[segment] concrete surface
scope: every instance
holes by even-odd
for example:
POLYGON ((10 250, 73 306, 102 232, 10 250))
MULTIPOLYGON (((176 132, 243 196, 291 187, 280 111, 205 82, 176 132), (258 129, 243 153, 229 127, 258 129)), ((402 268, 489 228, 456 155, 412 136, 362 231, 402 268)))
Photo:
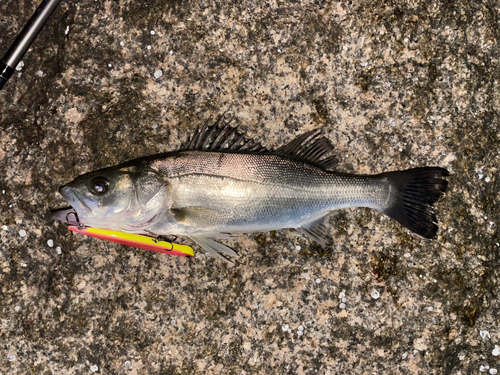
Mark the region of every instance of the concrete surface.
MULTIPOLYGON (((500 368, 499 285, 499 109, 500 5, 495 1, 261 1, 87 0, 63 2, 24 59, 24 65, 0 93, 0 332, 0 374, 450 374, 495 373, 500 368), (241 255, 235 266, 229 266, 198 251, 194 259, 182 259, 125 247, 74 234, 48 219, 48 210, 65 205, 56 188, 83 173, 145 155, 178 148, 199 125, 229 109, 251 135, 269 147, 277 147, 306 130, 321 127, 335 146, 342 171, 370 173, 428 165, 443 166, 451 171, 449 191, 437 205, 440 235, 434 242, 414 236, 394 222, 368 209, 344 210, 331 215, 333 247, 324 249, 292 231, 244 235, 225 241, 241 255)), ((0 54, 5 51, 37 6, 38 1, 0 1, 0 54)))

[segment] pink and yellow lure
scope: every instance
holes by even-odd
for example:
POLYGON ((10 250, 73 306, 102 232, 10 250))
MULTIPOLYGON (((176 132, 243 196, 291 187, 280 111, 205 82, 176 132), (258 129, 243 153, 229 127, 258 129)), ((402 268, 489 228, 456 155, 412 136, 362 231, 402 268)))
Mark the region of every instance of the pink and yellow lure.
POLYGON ((155 242, 155 238, 140 235, 90 227, 81 229, 76 226, 71 225, 67 228, 74 232, 121 244, 146 250, 172 255, 184 257, 194 257, 194 252, 191 247, 164 241, 155 242))

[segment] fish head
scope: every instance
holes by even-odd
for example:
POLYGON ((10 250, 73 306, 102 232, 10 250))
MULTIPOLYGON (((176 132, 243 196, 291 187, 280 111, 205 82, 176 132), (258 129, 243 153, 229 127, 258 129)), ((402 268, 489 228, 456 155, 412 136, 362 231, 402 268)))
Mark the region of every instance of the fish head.
POLYGON ((132 232, 144 229, 155 217, 164 205, 168 187, 168 183, 158 176, 156 172, 145 167, 130 165, 116 166, 81 175, 71 182, 58 188, 60 193, 76 211, 81 224, 92 227, 132 232))

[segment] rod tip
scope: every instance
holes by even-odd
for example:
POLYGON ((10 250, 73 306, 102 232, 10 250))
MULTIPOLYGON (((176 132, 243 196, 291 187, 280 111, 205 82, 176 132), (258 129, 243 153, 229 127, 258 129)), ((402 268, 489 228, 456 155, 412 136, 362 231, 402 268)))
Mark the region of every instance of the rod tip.
POLYGON ((2 61, 0 61, 0 90, 1 90, 7 81, 12 75, 14 73, 14 69, 2 61))

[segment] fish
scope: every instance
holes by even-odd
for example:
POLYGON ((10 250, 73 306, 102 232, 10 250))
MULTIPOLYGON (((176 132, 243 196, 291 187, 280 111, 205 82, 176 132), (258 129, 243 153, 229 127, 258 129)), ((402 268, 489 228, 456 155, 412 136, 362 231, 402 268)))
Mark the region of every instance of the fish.
POLYGON ((239 255, 232 249, 216 240, 237 234, 272 231, 288 228, 296 230, 323 246, 329 246, 332 242, 325 220, 332 211, 354 207, 368 207, 388 216, 419 236, 429 239, 436 238, 438 229, 436 214, 434 205, 447 189, 449 172, 442 167, 422 167, 370 175, 353 174, 335 171, 339 160, 333 153, 333 146, 319 128, 298 136, 290 142, 274 150, 270 150, 249 138, 222 115, 214 124, 205 124, 177 151, 142 157, 114 166, 84 174, 59 188, 60 193, 72 207, 58 212, 54 219, 78 225, 162 238, 170 236, 182 236, 188 238, 212 255, 229 262, 239 255), (70 212, 74 213, 75 218, 67 219, 70 212))

